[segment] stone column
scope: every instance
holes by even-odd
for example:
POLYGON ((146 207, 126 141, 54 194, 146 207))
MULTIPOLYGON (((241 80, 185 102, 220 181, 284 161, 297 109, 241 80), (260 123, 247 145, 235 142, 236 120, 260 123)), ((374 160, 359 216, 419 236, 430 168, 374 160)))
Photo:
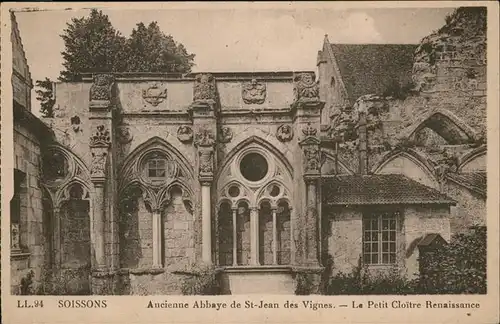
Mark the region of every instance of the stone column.
POLYGON ((213 147, 214 141, 209 132, 205 133, 197 133, 198 137, 197 141, 198 147, 198 160, 199 178, 201 186, 201 212, 202 234, 202 261, 208 264, 212 264, 212 219, 211 214, 212 210, 211 203, 211 189, 213 178, 213 165, 214 163, 213 158, 214 152, 213 147), (206 135, 206 139, 202 137, 206 135))
POLYGON ((254 265, 258 265, 260 264, 259 259, 259 217, 258 208, 256 207, 251 207, 250 211, 251 243, 251 264, 254 265))
POLYGON ((211 225, 211 201, 210 192, 211 182, 201 182, 202 202, 202 258, 203 262, 210 264, 212 261, 212 252, 211 241, 212 239, 211 234, 212 230, 211 225))
POLYGON ((233 266, 237 266, 238 265, 237 262, 237 208, 232 208, 232 212, 233 230, 233 266))
POLYGON ((277 223, 277 213, 276 208, 272 208, 272 212, 273 230, 273 264, 278 264, 278 255, 277 257, 278 250, 277 252, 278 246, 278 242, 277 223))
POLYGON ((306 180, 307 204, 306 217, 305 221, 306 225, 305 249, 304 254, 306 257, 306 264, 311 265, 319 265, 317 246, 318 247, 317 237, 318 239, 318 216, 316 202, 317 201, 316 194, 317 189, 316 182, 317 179, 310 179, 310 178, 306 180))
POLYGON ((152 220, 153 242, 153 268, 162 268, 162 257, 161 259, 162 251, 162 237, 161 233, 162 229, 161 224, 161 219, 162 219, 160 210, 154 210, 152 214, 152 220))
POLYGON ((95 197, 93 206, 94 211, 93 216, 93 223, 92 229, 94 236, 94 241, 93 243, 95 255, 95 261, 96 263, 94 268, 97 270, 102 270, 106 268, 104 229, 105 214, 104 211, 104 182, 94 182, 95 197))

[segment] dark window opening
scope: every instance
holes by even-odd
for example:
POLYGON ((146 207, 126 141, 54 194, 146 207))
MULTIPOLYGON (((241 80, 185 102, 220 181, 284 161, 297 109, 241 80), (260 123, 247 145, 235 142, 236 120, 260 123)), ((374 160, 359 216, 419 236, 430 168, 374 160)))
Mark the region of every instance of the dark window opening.
POLYGON ((267 174, 268 170, 268 165, 267 161, 261 154, 255 153, 249 153, 241 160, 240 165, 240 171, 244 178, 248 180, 253 182, 262 180, 267 174))

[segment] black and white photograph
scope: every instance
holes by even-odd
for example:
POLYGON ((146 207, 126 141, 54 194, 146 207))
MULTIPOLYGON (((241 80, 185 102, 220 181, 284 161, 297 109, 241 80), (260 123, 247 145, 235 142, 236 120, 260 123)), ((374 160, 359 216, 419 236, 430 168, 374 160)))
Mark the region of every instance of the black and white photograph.
POLYGON ((232 9, 143 9, 92 7, 87 8, 10 10, 12 61, 12 106, 1 107, 12 110, 12 125, 2 116, 2 133, 11 128, 13 142, 10 156, 2 152, 2 163, 13 167, 2 170, 2 192, 8 174, 12 182, 9 212, 3 209, 2 227, 10 226, 10 246, 4 241, 2 252, 10 254, 10 281, 1 284, 12 296, 107 296, 324 295, 486 295, 489 291, 487 272, 487 141, 487 127, 488 10, 486 6, 358 8, 339 9, 240 7, 232 9))

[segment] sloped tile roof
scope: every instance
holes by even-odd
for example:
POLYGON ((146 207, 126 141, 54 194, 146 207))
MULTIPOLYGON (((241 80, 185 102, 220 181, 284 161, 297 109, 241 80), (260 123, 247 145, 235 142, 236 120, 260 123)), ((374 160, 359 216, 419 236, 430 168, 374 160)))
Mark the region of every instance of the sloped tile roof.
POLYGON ((356 175, 346 175, 323 179, 322 188, 322 195, 324 203, 328 205, 358 205, 403 204, 448 204, 453 205, 457 203, 446 195, 434 189, 424 185, 403 175, 395 174, 382 174, 378 175, 368 175, 364 176, 356 175))
POLYGON ((349 99, 352 103, 362 95, 373 94, 382 95, 390 87, 395 83, 402 86, 408 85, 411 81, 414 53, 418 45, 408 44, 330 44, 340 70, 341 75, 347 91, 349 99))
POLYGON ((486 197, 487 185, 487 177, 486 172, 463 172, 459 173, 448 173, 447 178, 457 183, 486 197))

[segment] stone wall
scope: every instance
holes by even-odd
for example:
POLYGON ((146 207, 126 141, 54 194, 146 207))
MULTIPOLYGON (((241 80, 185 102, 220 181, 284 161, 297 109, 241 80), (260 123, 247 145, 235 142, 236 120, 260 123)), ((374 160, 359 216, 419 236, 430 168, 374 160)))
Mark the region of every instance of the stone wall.
POLYGON ((459 202, 456 207, 452 207, 452 216, 450 220, 450 224, 452 233, 457 233, 462 232, 471 226, 476 225, 486 225, 487 215, 486 199, 480 195, 453 182, 448 181, 446 186, 448 194, 459 202))
POLYGON ((45 236, 43 220, 42 190, 39 183, 40 175, 40 142, 28 129, 15 123, 14 128, 14 167, 26 174, 25 180, 21 187, 22 196, 21 201, 20 238, 21 250, 21 254, 11 256, 11 293, 19 293, 20 281, 24 277, 32 270, 34 271, 34 280, 33 290, 41 283, 45 256, 48 253, 45 236))

